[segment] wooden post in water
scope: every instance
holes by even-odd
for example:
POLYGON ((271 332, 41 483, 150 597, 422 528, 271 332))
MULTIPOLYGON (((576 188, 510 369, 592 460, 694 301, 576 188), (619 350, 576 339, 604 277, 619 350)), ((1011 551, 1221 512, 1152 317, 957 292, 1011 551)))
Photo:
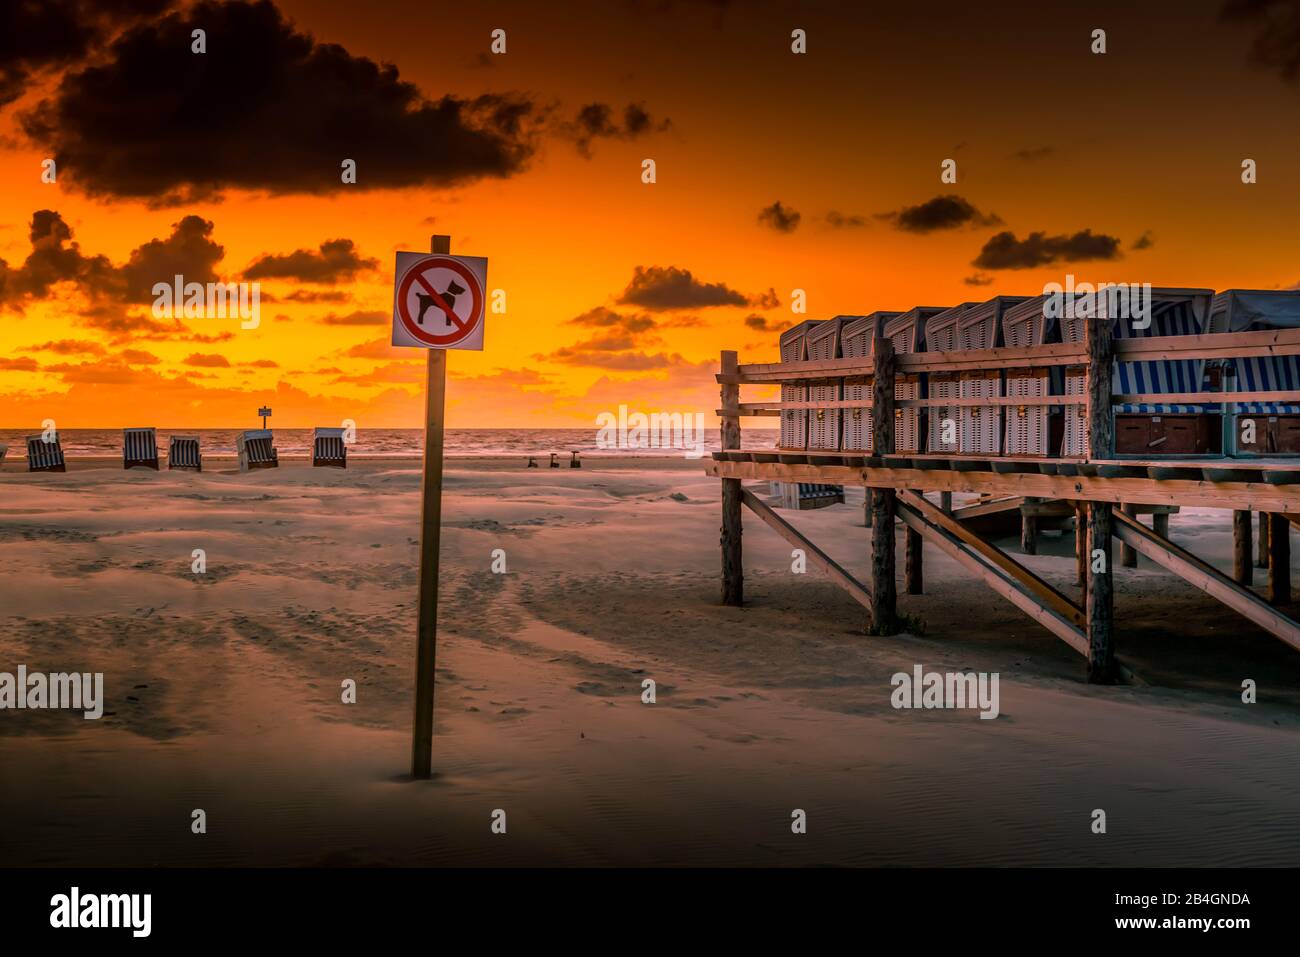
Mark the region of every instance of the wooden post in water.
POLYGON ((1268 570, 1269 602, 1274 605, 1289 604, 1291 599, 1289 521, 1283 513, 1270 513, 1269 565, 1268 570))
POLYGON ((1256 567, 1267 568, 1269 563, 1269 539, 1270 523, 1268 513, 1261 511, 1258 515, 1258 549, 1256 567))
MULTIPOLYGON (((895 634, 898 630, 895 573, 895 492, 894 488, 879 488, 872 494, 873 525, 872 548, 872 631, 876 634, 895 634)), ((875 455, 891 455, 895 450, 895 357, 892 341, 877 337, 873 344, 873 383, 872 406, 873 451, 875 455)))
MULTIPOLYGON (((722 551, 722 601, 724 605, 739 606, 743 604, 742 504, 741 479, 723 478, 722 483, 722 521, 720 542, 722 551)), ((723 382, 720 389, 722 411, 720 447, 724 450, 737 450, 741 448, 741 439, 739 415, 739 383, 723 382)), ((737 351, 723 350, 721 354, 720 370, 724 377, 734 377, 738 375, 737 351)))
MULTIPOLYGON (((1113 587, 1111 546, 1112 524, 1112 507, 1110 503, 1090 501, 1087 505, 1087 581, 1086 612, 1088 643, 1087 680, 1091 683, 1111 683, 1114 679, 1113 587)), ((1088 400, 1089 454, 1092 459, 1107 459, 1113 456, 1114 438, 1111 398, 1113 345, 1111 321, 1108 317, 1089 316, 1086 320, 1088 359, 1086 378, 1088 400)))
MULTIPOLYGON (((418 779, 429 778, 431 774, 434 717, 441 511, 441 498, 443 478, 444 422, 447 350, 427 348, 425 439, 421 488, 416 675, 412 752, 412 776, 418 779)), ((436 235, 431 237, 430 251, 434 254, 450 254, 450 236, 436 235)))
POLYGON ((1244 587, 1250 587, 1253 583, 1252 548, 1252 529, 1251 514, 1249 510, 1235 510, 1233 514, 1234 580, 1244 587))
MULTIPOLYGON (((1137 551, 1123 541, 1120 545, 1120 561, 1122 566, 1132 568, 1137 567, 1137 551)), ((1131 517, 1136 517, 1137 511, 1135 504, 1123 504, 1121 508, 1124 514, 1131 517)))

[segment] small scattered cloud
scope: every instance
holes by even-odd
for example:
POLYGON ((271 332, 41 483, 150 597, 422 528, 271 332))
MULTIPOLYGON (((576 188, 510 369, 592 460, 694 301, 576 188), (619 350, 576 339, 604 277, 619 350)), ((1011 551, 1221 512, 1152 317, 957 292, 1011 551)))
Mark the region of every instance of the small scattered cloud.
POLYGON ((202 368, 228 368, 231 364, 225 356, 218 354, 210 354, 192 353, 183 360, 183 365, 202 368))
POLYGON ((620 304, 637 306, 653 311, 660 311, 727 306, 743 306, 749 304, 747 297, 722 282, 706 282, 696 278, 690 270, 672 266, 636 266, 632 280, 617 300, 620 304))
POLYGON ((619 113, 610 104, 595 102, 581 107, 573 120, 561 124, 560 132, 573 140, 579 153, 589 159, 592 155, 592 144, 598 139, 632 140, 652 132, 661 132, 671 128, 671 120, 656 121, 645 108, 643 104, 630 103, 619 113))
POLYGON ((1130 248, 1135 251, 1139 251, 1149 249, 1154 246, 1154 238, 1151 230, 1146 230, 1137 239, 1133 241, 1130 248))
POLYGON ((997 215, 983 213, 962 197, 954 194, 938 196, 921 204, 905 207, 897 211, 878 214, 877 218, 891 222, 900 231, 924 234, 942 230, 955 229, 966 226, 981 227, 1000 225, 1002 221, 997 215))
POLYGON ((1026 269, 1061 262, 1072 262, 1102 260, 1115 260, 1121 258, 1120 239, 1103 234, 1094 234, 1089 228, 1069 235, 1065 234, 1050 236, 1044 231, 1030 233, 1021 241, 1010 230, 999 233, 990 238, 972 263, 977 269, 992 270, 1026 269))
POLYGON ((253 262, 243 273, 244 279, 283 279, 301 282, 330 285, 352 281, 358 274, 373 271, 379 267, 378 259, 360 256, 352 239, 340 238, 322 242, 318 250, 300 249, 281 255, 265 254, 253 262))
POLYGON ((1033 163, 1041 161, 1055 155, 1056 151, 1055 147, 1049 146, 1039 146, 1019 149, 1012 153, 1011 157, 1026 163, 1033 163))
POLYGON ((826 224, 835 229, 844 229, 861 228, 868 225, 868 219, 864 216, 857 214, 844 214, 838 211, 832 210, 827 213, 825 217, 826 224))
POLYGON ((790 233, 797 229, 801 219, 801 215, 798 211, 784 205, 781 201, 777 200, 771 205, 760 210, 757 219, 760 224, 782 233, 790 233))
POLYGON ((388 324, 393 317, 388 313, 378 310, 359 310, 343 315, 338 315, 334 313, 329 313, 319 319, 320 324, 334 326, 379 326, 388 324))

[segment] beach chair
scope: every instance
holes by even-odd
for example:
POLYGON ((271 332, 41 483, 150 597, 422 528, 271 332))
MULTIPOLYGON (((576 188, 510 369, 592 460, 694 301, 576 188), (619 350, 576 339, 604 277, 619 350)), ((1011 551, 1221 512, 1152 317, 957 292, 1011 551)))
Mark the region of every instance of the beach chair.
POLYGON ((158 453, 155 428, 150 427, 144 428, 124 428, 123 433, 123 453, 124 469, 139 467, 151 468, 155 471, 159 469, 158 453))
MULTIPOLYGON (((1229 405, 1230 425, 1228 439, 1230 455, 1246 457, 1260 455, 1300 455, 1300 402, 1247 402, 1229 405)), ((1275 290, 1234 290, 1217 293, 1211 303, 1209 331, 1230 333, 1300 327, 1300 292, 1275 290)), ((1225 391, 1300 391, 1300 355, 1239 357, 1227 361, 1225 391)))
MULTIPOLYGON (((843 451, 871 451, 873 447, 873 432, 870 405, 872 397, 872 375, 849 376, 843 380, 842 393, 844 401, 861 401, 863 406, 841 410, 841 447, 843 451)), ((898 312, 878 311, 866 316, 841 317, 840 346, 842 358, 872 358, 874 340, 879 337, 884 323, 902 314, 898 312)), ((899 398, 899 385, 896 381, 895 394, 899 398)))
POLYGON ((278 467, 278 454, 273 445, 272 430, 248 430, 237 435, 237 449, 240 472, 246 472, 251 470, 278 467))
POLYGON ((579 451, 571 451, 571 459, 569 465, 570 469, 580 469, 582 466, 579 451))
POLYGON ((28 472, 66 472, 66 465, 58 434, 55 433, 51 442, 46 442, 42 435, 30 436, 26 437, 28 472))
MULTIPOLYGON (((812 450, 827 450, 838 451, 840 447, 840 426, 841 418, 839 409, 808 409, 807 436, 807 449, 812 450)), ((828 360, 840 358, 840 334, 844 317, 837 316, 810 327, 805 338, 806 359, 811 360, 828 360)), ((824 380, 810 380, 807 384, 808 402, 839 402, 842 392, 842 379, 828 378, 824 380)))
MULTIPOLYGON (((1126 403, 1113 406, 1115 452, 1117 456, 1142 457, 1219 454, 1222 449, 1222 407, 1217 403, 1126 403)), ((1195 335, 1208 332, 1212 290, 1159 288, 1151 290, 1151 323, 1144 329, 1136 329, 1134 320, 1125 318, 1111 319, 1114 339, 1195 335)), ((1112 394, 1207 392, 1215 383, 1218 367, 1207 377, 1207 365, 1201 358, 1134 362, 1115 362, 1112 375, 1112 394)), ((1086 411, 1067 417, 1063 456, 1088 456, 1086 411)), ((1063 342, 1084 342, 1084 318, 1076 315, 1060 318, 1063 342)), ((1071 367, 1066 369, 1066 394, 1086 395, 1086 380, 1084 367, 1071 367)))
MULTIPOLYGON (((1002 345, 1002 317, 1007 309, 1025 301, 1029 297, 1017 296, 996 296, 963 312, 958 321, 958 347, 962 350, 979 350, 995 348, 1002 345)), ((963 405, 960 410, 959 449, 962 454, 995 456, 1002 455, 1002 406, 993 404, 986 406, 963 405)), ((964 371, 959 373, 959 395, 961 399, 1001 398, 1003 394, 1003 370, 964 371)))
POLYGON ((4 443, 0 443, 0 465, 3 465, 4 460, 6 455, 8 451, 9 446, 4 443))
MULTIPOLYGON (((1043 457, 1057 455, 1061 447, 1066 415, 1078 418, 1081 410, 1086 422, 1086 406, 1066 406, 1062 415, 1061 406, 1021 405, 1006 408, 1004 415, 1003 451, 1007 456, 1043 457)), ((1003 343, 1009 348, 1029 347, 1059 341, 1060 327, 1056 315, 1048 315, 1048 297, 1044 295, 1027 299, 1006 309, 1002 315, 1003 343)), ((1064 377, 1057 367, 1010 368, 1006 371, 1005 392, 1008 397, 1034 399, 1058 395, 1063 392, 1064 377)))
MULTIPOLYGON (((808 425, 809 417, 807 409, 782 409, 780 415, 780 434, 779 449, 806 450, 808 443, 808 425)), ((781 363, 806 361, 808 357, 807 348, 808 333, 820 323, 816 320, 806 320, 782 332, 779 338, 779 354, 781 363)), ((781 402, 809 402, 809 386, 804 382, 781 384, 781 402)))
MULTIPOLYGON (((950 307, 915 307, 907 312, 883 322, 881 337, 889 339, 896 355, 926 351, 925 333, 929 321, 948 311, 950 307)), ((927 421, 918 408, 895 408, 895 451, 901 453, 916 453, 922 449, 923 427, 927 421)), ((895 378, 895 399, 925 399, 927 382, 922 375, 898 374, 895 378)))
POLYGON ((169 470, 184 470, 198 472, 202 472, 202 463, 200 441, 198 436, 182 436, 174 435, 169 438, 168 465, 169 470))
POLYGON ((824 507, 845 502, 843 486, 814 483, 785 483, 771 482, 770 491, 779 499, 776 507, 797 510, 805 510, 824 507))
MULTIPOLYGON (((963 313, 977 303, 968 302, 950 308, 928 319, 920 332, 927 353, 952 353, 961 349, 959 321, 963 313)), ((927 408, 928 430, 926 451, 930 453, 959 452, 961 448, 960 436, 963 419, 960 406, 931 406, 927 408)), ((961 383, 957 372, 930 372, 927 378, 928 395, 930 399, 958 399, 961 393, 961 383)))
POLYGON ((344 440, 344 429, 338 428, 319 427, 314 430, 313 439, 312 466, 346 468, 347 460, 346 444, 344 440))

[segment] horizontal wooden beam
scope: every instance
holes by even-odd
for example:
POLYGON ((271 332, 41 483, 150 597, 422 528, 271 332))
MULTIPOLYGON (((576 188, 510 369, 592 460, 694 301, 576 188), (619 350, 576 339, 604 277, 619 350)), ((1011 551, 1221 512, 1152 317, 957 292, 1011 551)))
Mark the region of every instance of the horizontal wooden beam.
POLYGON ((1112 394, 1112 402, 1116 404, 1125 403, 1177 404, 1211 404, 1257 402, 1282 402, 1300 404, 1300 391, 1275 390, 1277 391, 1209 392, 1112 394))
POLYGON ((1259 482, 1209 482, 1201 480, 1095 477, 1050 475, 1028 472, 1006 473, 899 468, 863 468, 835 465, 802 465, 775 463, 711 461, 705 463, 706 474, 716 477, 837 484, 900 489, 971 492, 1118 503, 1194 506, 1276 512, 1300 512, 1300 484, 1276 485, 1259 482))
POLYGON ((809 562, 822 570, 835 583, 845 590, 857 602, 870 611, 872 607, 870 593, 864 586, 748 489, 742 489, 742 501, 763 521, 795 547, 803 549, 809 562))
POLYGON ((1115 537, 1158 564, 1182 578, 1296 649, 1300 651, 1300 624, 1280 613, 1257 595, 1193 554, 1156 534, 1130 516, 1116 510, 1113 515, 1115 537))

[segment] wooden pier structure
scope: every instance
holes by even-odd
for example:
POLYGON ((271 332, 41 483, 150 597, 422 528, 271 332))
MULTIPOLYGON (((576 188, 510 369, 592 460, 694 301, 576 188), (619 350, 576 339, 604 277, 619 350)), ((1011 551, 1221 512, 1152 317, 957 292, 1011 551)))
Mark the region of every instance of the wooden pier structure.
MULTIPOLYGON (((807 555, 809 560, 867 610, 870 634, 898 633, 895 520, 906 534, 904 586, 909 595, 924 591, 923 547, 929 545, 952 559, 1080 654, 1090 683, 1138 680, 1116 657, 1123 642, 1115 627, 1113 577, 1115 541, 1128 565, 1140 554, 1300 651, 1300 624, 1277 609, 1291 601, 1289 529, 1300 522, 1300 458, 1215 455, 1116 456, 1115 407, 1140 403, 1210 403, 1230 412, 1251 403, 1300 403, 1300 389, 1118 393, 1111 377, 1121 363, 1300 356, 1300 328, 1115 338, 1112 318, 1087 317, 1082 341, 899 355, 890 340, 877 335, 869 356, 739 365, 736 351, 722 351, 719 371, 721 448, 706 464, 706 473, 722 480, 722 599, 728 605, 743 604, 742 506, 807 555), (1066 414, 1086 418, 1087 455, 1068 457, 895 452, 895 422, 905 408, 1064 406, 1066 414), (861 583, 742 483, 748 480, 856 485, 866 489, 871 537, 871 578, 861 583), (980 493, 985 500, 966 508, 968 515, 1005 508, 1022 508, 1027 519, 1044 514, 1074 514, 1076 571, 1082 595, 1064 594, 969 528, 960 512, 929 501, 926 493, 980 493), (870 409, 871 445, 860 451, 786 448, 743 450, 741 418, 776 416, 793 409, 819 413, 870 409), (897 398, 896 378, 913 381, 926 374, 1055 368, 1082 370, 1085 388, 1070 395, 897 398), (1229 509, 1234 533, 1234 569, 1227 575, 1169 539, 1169 514, 1181 505, 1229 509), (742 402, 742 386, 835 381, 870 381, 870 391, 852 399, 742 402), (1267 598, 1252 590, 1252 512, 1259 513, 1259 563, 1267 568, 1267 598), (1138 512, 1154 513, 1151 528, 1137 520, 1138 512)), ((1024 530, 1025 551, 1032 552, 1033 528, 1024 530)))

